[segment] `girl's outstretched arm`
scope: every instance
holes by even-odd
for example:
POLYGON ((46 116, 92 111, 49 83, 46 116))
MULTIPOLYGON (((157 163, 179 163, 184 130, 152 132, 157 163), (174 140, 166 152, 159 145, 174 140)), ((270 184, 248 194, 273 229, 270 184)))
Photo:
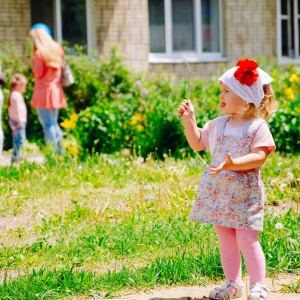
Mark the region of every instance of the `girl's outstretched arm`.
POLYGON ((182 117, 184 124, 184 128, 186 137, 189 144, 192 149, 196 151, 204 150, 206 148, 205 147, 201 139, 201 136, 199 128, 197 126, 196 119, 194 115, 194 108, 190 100, 184 100, 180 105, 177 110, 179 115, 182 117))
POLYGON ((244 156, 233 159, 232 158, 230 153, 227 153, 226 158, 226 160, 218 166, 216 167, 212 167, 210 168, 210 172, 212 175, 217 174, 221 171, 224 170, 247 170, 259 167, 264 163, 267 157, 268 153, 268 148, 266 147, 260 147, 252 149, 251 153, 248 154, 244 156))

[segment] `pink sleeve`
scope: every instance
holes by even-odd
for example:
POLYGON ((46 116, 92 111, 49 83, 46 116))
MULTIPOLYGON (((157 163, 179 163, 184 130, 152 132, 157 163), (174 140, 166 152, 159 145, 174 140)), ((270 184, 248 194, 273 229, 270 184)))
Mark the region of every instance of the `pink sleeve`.
POLYGON ((33 66, 33 73, 35 77, 39 78, 43 76, 45 72, 45 67, 46 67, 43 59, 41 54, 39 50, 36 50, 35 52, 35 56, 33 66))
POLYGON ((251 150, 255 148, 262 147, 267 147, 268 149, 268 155, 272 153, 276 148, 275 143, 272 136, 271 132, 270 132, 268 124, 264 122, 259 127, 253 138, 251 145, 250 144, 251 150))
POLYGON ((16 93, 12 92, 10 95, 10 100, 9 98, 10 103, 9 110, 9 116, 10 118, 15 120, 17 118, 16 122, 17 121, 19 121, 18 118, 17 110, 18 106, 17 108, 18 96, 17 98, 16 93))
POLYGON ((16 121, 20 121, 20 101, 22 101, 21 94, 14 92, 12 92, 10 98, 10 106, 11 116, 16 121))
POLYGON ((209 134, 210 134, 217 124, 217 119, 219 118, 216 118, 206 123, 203 127, 204 128, 199 128, 200 133, 201 135, 201 139, 205 147, 205 150, 209 150, 210 148, 209 138, 209 134))

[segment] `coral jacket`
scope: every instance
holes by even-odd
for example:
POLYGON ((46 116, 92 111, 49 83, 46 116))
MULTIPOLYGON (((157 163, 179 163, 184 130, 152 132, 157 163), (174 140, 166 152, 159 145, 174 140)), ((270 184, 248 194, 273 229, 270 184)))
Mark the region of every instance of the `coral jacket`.
MULTIPOLYGON (((46 65, 40 52, 37 48, 34 53, 34 58, 32 71, 34 76, 34 91, 33 91, 31 107, 36 108, 53 109, 57 109, 62 108, 66 106, 66 101, 63 89, 61 85, 61 78, 62 68, 55 68, 46 66, 46 65)), ((63 58, 64 52, 61 47, 61 54, 63 58)))

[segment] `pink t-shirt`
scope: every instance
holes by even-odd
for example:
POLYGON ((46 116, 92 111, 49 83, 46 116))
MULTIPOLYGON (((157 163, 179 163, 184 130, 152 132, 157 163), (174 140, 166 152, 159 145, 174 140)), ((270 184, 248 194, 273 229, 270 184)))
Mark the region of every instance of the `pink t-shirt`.
POLYGON ((17 91, 12 91, 10 95, 10 105, 8 109, 10 119, 11 119, 18 122, 27 122, 27 108, 23 97, 21 93, 17 91))
MULTIPOLYGON (((258 147, 268 147, 268 154, 271 154, 276 148, 272 135, 270 131, 267 123, 262 123, 255 134, 251 143, 250 148, 251 150, 258 147)), ((216 133, 218 117, 205 124, 203 128, 200 128, 201 140, 204 142, 205 150, 209 150, 213 154, 216 144, 216 137, 217 133, 216 133)), ((225 137, 226 136, 242 137, 244 133, 247 128, 247 124, 253 121, 249 120, 250 121, 240 125, 232 125, 227 122, 224 133, 225 137)))
MULTIPOLYGON (((37 48, 34 53, 33 73, 34 77, 34 89, 33 93, 31 106, 34 108, 53 109, 58 109, 66 107, 66 101, 63 89, 61 85, 61 80, 62 68, 56 68, 48 67, 45 63, 40 51, 37 48)), ((63 57, 64 56, 64 52, 62 48, 59 48, 60 55, 63 57)))

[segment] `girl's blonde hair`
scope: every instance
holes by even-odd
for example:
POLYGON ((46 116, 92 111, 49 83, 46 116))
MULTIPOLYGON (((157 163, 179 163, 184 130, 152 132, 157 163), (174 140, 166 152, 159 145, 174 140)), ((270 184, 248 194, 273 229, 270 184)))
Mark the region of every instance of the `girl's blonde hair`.
POLYGON ((25 84, 26 86, 27 82, 27 79, 23 74, 17 73, 13 75, 10 82, 10 90, 12 90, 16 85, 21 84, 25 84))
POLYGON ((250 119, 255 118, 261 118, 265 119, 278 109, 278 105, 275 99, 275 95, 273 90, 270 84, 264 84, 263 87, 264 93, 264 97, 261 102, 259 107, 254 107, 256 106, 252 103, 247 103, 245 100, 245 110, 246 118, 250 119))
POLYGON ((17 73, 13 75, 10 82, 10 92, 7 103, 8 108, 10 105, 10 99, 11 93, 16 86, 22 84, 27 85, 27 79, 23 74, 17 73))
POLYGON ((45 63, 48 67, 59 68, 61 67, 63 60, 63 59, 60 53, 60 48, 61 46, 55 41, 53 39, 44 29, 40 28, 35 28, 37 29, 34 29, 29 32, 29 36, 33 42, 34 46, 40 51, 45 63))

